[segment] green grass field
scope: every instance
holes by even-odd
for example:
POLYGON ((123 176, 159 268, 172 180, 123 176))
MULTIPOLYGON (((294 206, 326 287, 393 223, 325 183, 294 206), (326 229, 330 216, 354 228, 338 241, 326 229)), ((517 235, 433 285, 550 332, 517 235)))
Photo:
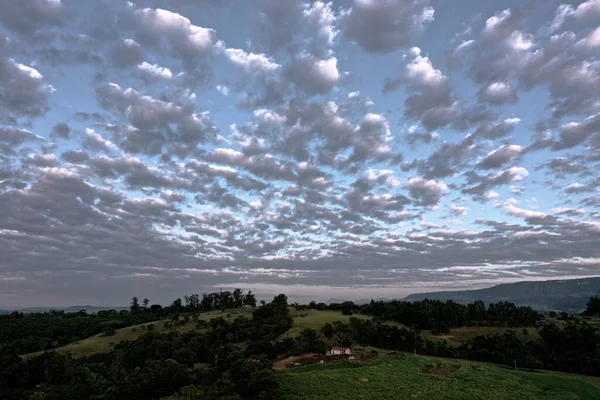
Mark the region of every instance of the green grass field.
POLYGON ((384 400, 388 399, 469 400, 481 399, 498 400, 516 399, 525 400, 551 400, 600 399, 600 378, 595 378, 545 372, 530 372, 514 371, 501 366, 458 360, 446 360, 438 358, 407 355, 396 355, 384 354, 380 350, 380 356, 357 366, 346 361, 303 367, 277 372, 285 400, 332 400, 371 399, 384 400), (447 375, 424 372, 427 368, 440 363, 449 366, 459 366, 458 370, 447 375))
POLYGON ((522 327, 518 328, 488 327, 464 327, 460 328, 456 328, 451 330, 449 334, 443 335, 433 335, 428 331, 423 331, 423 337, 433 341, 438 341, 447 340, 450 346, 457 346, 472 339, 477 336, 492 334, 502 334, 509 331, 514 331, 516 336, 523 341, 538 340, 539 336, 537 330, 534 328, 525 328, 527 333, 525 334, 522 327))
POLYGON ((323 311, 315 310, 298 311, 291 307, 290 314, 294 321, 294 326, 282 335, 282 337, 292 337, 296 336, 304 329, 313 329, 319 331, 324 325, 335 321, 348 322, 353 317, 361 319, 371 319, 372 317, 365 315, 355 314, 350 316, 344 315, 340 312, 336 311, 324 310, 323 311))

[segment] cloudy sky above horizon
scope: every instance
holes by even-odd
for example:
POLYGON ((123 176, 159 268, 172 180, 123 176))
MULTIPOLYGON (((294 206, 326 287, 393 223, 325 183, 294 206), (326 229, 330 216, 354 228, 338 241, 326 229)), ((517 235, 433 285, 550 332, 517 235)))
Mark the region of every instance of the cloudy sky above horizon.
POLYGON ((236 287, 254 290, 261 298, 284 291, 299 299, 395 297, 426 290, 481 287, 505 282, 600 275, 600 0, 577 1, 377 0, 302 1, 298 0, 96 0, 0 0, 0 307, 83 304, 123 305, 134 295, 162 303, 186 294, 236 287))

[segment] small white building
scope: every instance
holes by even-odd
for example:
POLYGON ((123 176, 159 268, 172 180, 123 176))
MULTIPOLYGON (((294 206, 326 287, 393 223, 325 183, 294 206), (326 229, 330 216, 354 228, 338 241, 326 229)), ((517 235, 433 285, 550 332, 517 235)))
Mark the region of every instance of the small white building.
POLYGON ((350 348, 346 347, 334 347, 327 351, 326 355, 338 355, 345 354, 349 355, 352 353, 351 352, 350 348))

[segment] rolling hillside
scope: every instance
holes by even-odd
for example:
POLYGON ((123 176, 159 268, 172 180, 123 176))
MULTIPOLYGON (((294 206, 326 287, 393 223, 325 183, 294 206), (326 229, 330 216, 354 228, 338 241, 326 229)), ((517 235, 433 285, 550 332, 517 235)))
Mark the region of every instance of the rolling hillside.
POLYGON ((388 352, 380 351, 380 356, 367 361, 361 365, 345 361, 319 365, 301 367, 278 372, 277 376, 283 391, 283 398, 287 400, 331 400, 372 399, 385 400, 389 399, 468 400, 482 399, 489 400, 521 399, 526 400, 590 400, 600 398, 600 379, 582 376, 547 372, 534 372, 514 371, 505 367, 483 363, 399 354, 393 355, 388 352))
MULTIPOLYGON (((184 325, 176 325, 165 330, 164 323, 173 321, 163 320, 133 326, 116 330, 115 335, 111 336, 96 335, 64 346, 53 350, 62 353, 70 353, 75 357, 83 357, 98 353, 110 352, 116 343, 127 340, 134 340, 147 331, 141 327, 153 324, 156 332, 166 332, 170 331, 189 332, 197 329, 193 320, 184 325)), ((335 321, 347 322, 351 317, 343 315, 339 312, 327 310, 323 311, 313 310, 300 311, 290 308, 290 314, 294 321, 294 325, 281 336, 295 337, 304 329, 308 328, 319 330, 327 323, 335 321)), ((200 314, 199 320, 208 321, 215 318, 222 317, 230 321, 241 315, 247 318, 252 318, 253 308, 245 308, 241 309, 231 309, 224 311, 213 311, 200 314)), ((372 318, 364 315, 353 315, 358 318, 372 318)), ((25 357, 33 356, 42 353, 38 352, 25 355, 25 357)))
POLYGON ((422 300, 426 298, 438 300, 453 300, 458 302, 465 303, 481 300, 488 304, 500 301, 508 301, 520 305, 528 305, 537 310, 550 310, 572 312, 579 312, 585 309, 586 304, 590 297, 600 294, 600 278, 585 278, 583 279, 521 282, 497 285, 489 288, 475 290, 449 291, 414 294, 408 296, 403 300, 414 301, 422 300))

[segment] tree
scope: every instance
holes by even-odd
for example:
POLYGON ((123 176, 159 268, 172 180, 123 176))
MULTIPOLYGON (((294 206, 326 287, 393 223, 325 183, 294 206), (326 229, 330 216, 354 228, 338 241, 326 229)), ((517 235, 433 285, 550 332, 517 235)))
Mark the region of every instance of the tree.
POLYGON ((584 315, 590 316, 594 316, 600 314, 600 298, 599 296, 595 296, 590 298, 587 304, 587 307, 584 313, 584 315))
POLYGON ((162 306, 158 304, 154 304, 150 306, 150 311, 153 313, 157 313, 161 311, 162 310, 162 306))
POLYGON ((243 303, 244 306, 256 307, 256 303, 257 303, 255 295, 251 292, 253 291, 248 291, 248 293, 244 296, 243 303))
POLYGON ((142 302, 144 308, 147 308, 148 304, 149 304, 149 300, 146 298, 144 298, 142 302))
POLYGON ((183 307, 181 298, 178 298, 174 300, 171 306, 171 307, 173 311, 178 313, 182 311, 183 307))
POLYGON ((329 339, 334 336, 335 330, 332 324, 331 323, 327 323, 322 327, 321 331, 326 338, 329 339))
POLYGON ((244 297, 242 289, 236 288, 235 288, 232 294, 233 300, 233 301, 235 308, 241 308, 243 305, 244 301, 244 297))
POLYGON ((138 298, 134 296, 130 304, 130 312, 133 314, 137 313, 140 311, 140 307, 138 298))
POLYGON ((188 311, 198 311, 200 308, 201 303, 199 294, 193 294, 188 296, 188 295, 184 296, 184 300, 188 311))
POLYGON ((105 327, 103 331, 102 336, 114 336, 116 333, 115 329, 111 327, 105 327))
POLYGON ((287 297, 285 294, 279 294, 273 299, 272 303, 277 307, 286 307, 288 306, 287 297))

